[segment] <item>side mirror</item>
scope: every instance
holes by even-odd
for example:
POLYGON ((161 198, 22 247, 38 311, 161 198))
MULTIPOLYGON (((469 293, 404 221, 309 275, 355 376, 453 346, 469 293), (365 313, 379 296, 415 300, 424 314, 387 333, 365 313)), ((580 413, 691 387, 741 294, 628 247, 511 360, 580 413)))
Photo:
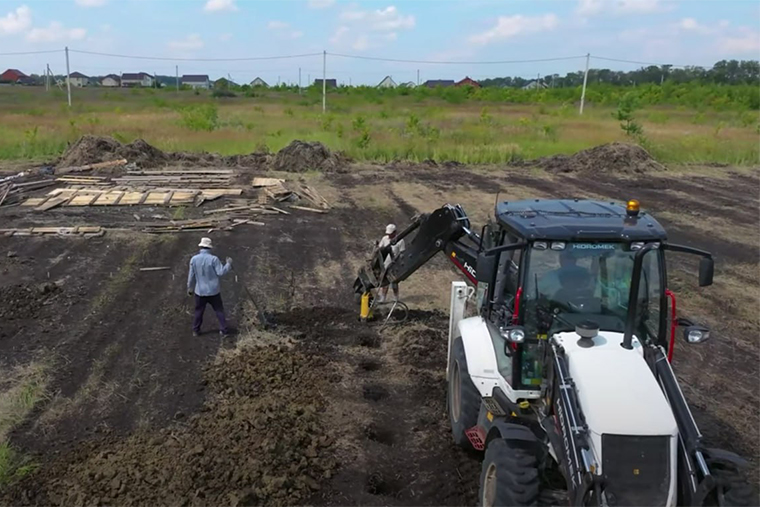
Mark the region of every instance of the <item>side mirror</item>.
POLYGON ((714 260, 710 257, 702 257, 700 261, 699 270, 699 286, 704 287, 712 285, 713 281, 714 269, 714 260))
POLYGON ((497 262, 498 256, 488 256, 481 254, 477 257, 476 279, 479 286, 481 282, 488 284, 492 283, 497 267, 497 262))
POLYGON ((708 340, 710 337, 710 332, 708 328, 694 323, 690 320, 685 318, 679 318, 676 323, 683 328, 683 338, 686 343, 691 344, 701 343, 708 340))

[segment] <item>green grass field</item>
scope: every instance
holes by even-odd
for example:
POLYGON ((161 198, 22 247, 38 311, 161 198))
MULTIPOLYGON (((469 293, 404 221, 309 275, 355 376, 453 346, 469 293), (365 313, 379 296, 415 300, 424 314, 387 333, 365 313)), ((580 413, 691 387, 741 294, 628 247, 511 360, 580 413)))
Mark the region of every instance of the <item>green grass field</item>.
MULTIPOLYGON (((588 104, 584 116, 579 116, 576 103, 521 104, 482 100, 467 100, 455 104, 440 97, 412 95, 376 96, 345 93, 329 93, 327 114, 322 113, 319 91, 271 91, 228 98, 215 98, 208 92, 138 89, 73 89, 73 108, 67 108, 65 92, 57 89, 47 92, 40 88, 0 87, 0 160, 45 160, 59 155, 68 144, 84 134, 111 136, 125 143, 140 137, 164 150, 219 152, 223 155, 245 153, 264 148, 277 151, 294 139, 319 141, 356 159, 383 162, 398 159, 420 161, 428 158, 481 164, 498 163, 576 151, 604 143, 630 140, 614 117, 616 107, 588 104)), ((634 111, 634 117, 643 128, 643 145, 664 163, 724 163, 734 165, 757 164, 760 157, 758 111, 736 109, 720 111, 659 104, 634 111)))

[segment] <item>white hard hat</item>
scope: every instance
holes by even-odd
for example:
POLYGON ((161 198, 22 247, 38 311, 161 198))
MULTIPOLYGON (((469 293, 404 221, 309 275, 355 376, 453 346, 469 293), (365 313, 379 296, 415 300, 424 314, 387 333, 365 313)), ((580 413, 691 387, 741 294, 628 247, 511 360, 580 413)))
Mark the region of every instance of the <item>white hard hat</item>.
POLYGON ((396 230, 396 226, 393 224, 389 224, 386 226, 385 233, 387 234, 391 234, 395 232, 396 230))
POLYGON ((206 248, 210 249, 213 248, 211 239, 206 237, 203 237, 200 242, 198 246, 202 248, 206 248))

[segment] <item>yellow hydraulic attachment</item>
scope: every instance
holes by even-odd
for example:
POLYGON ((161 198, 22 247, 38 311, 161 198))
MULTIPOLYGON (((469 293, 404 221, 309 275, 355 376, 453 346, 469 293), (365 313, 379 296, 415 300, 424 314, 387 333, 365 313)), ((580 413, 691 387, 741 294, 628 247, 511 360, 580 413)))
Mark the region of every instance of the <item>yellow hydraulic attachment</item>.
POLYGON ((361 302, 360 317, 362 322, 366 322, 372 318, 372 309, 370 306, 370 300, 371 294, 368 290, 367 292, 363 293, 361 297, 361 302))

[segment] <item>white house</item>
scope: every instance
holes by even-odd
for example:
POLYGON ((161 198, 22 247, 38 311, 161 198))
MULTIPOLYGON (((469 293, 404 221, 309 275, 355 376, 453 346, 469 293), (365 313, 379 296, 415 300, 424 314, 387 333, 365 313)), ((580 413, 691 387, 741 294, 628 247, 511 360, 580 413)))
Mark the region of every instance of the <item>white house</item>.
POLYGON ((208 75, 183 75, 181 79, 181 84, 194 88, 199 89, 209 89, 211 85, 208 75))
POLYGON ((387 76, 376 86, 379 88, 395 88, 397 85, 393 79, 389 76, 387 76))
POLYGON ((416 86, 416 83, 412 81, 409 81, 407 82, 402 83, 398 86, 403 87, 405 87, 412 88, 416 86))
POLYGON ((121 87, 153 87, 153 78, 151 75, 144 72, 138 73, 125 73, 121 75, 121 87))
POLYGON ((102 87, 118 87, 122 84, 119 76, 113 74, 109 74, 102 79, 100 83, 102 87))
POLYGON ((77 72, 72 72, 69 76, 71 86, 79 87, 83 87, 89 85, 89 77, 81 73, 77 72))
POLYGON ((534 90, 539 88, 541 89, 545 89, 549 87, 545 84, 545 83, 534 80, 528 83, 521 88, 524 90, 534 90))
POLYGON ((268 87, 268 85, 264 80, 259 77, 256 77, 250 84, 251 87, 268 87))

